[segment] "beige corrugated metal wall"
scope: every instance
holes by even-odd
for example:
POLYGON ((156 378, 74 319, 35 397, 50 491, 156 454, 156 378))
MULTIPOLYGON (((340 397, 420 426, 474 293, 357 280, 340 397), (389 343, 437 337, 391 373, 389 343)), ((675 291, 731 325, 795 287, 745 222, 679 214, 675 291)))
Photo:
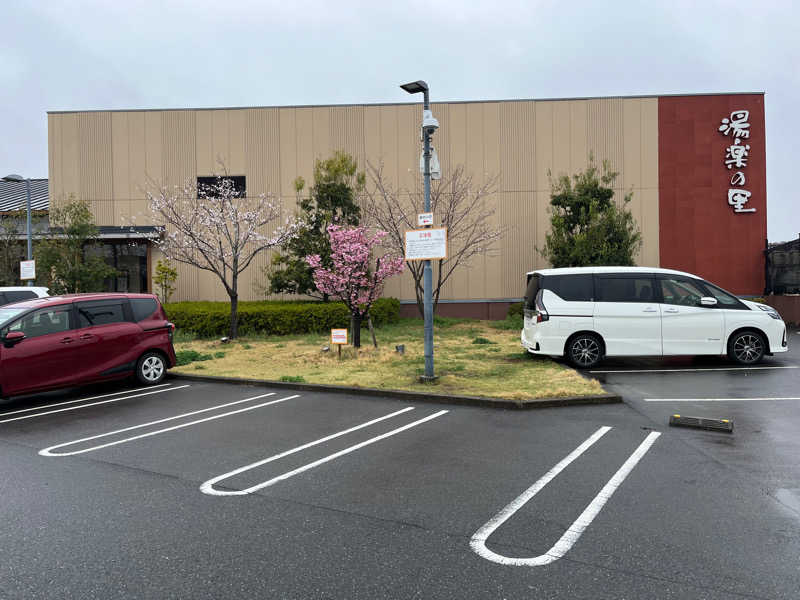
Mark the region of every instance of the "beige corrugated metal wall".
MULTIPOLYGON (((48 114, 50 201, 55 205, 71 195, 89 201, 99 225, 146 224, 145 190, 149 182, 177 185, 195 177, 216 173, 222 160, 230 174, 246 175, 248 194, 271 193, 284 198, 284 215, 294 212, 294 179, 299 175, 311 182, 314 161, 341 149, 353 155, 360 164, 383 162, 385 175, 395 188, 413 188, 418 172, 420 104, 54 113, 48 114)), ((547 265, 537 252, 549 227, 549 174, 570 174, 585 167, 592 153, 597 163, 607 159, 618 173, 616 196, 633 191, 631 210, 642 231, 644 243, 637 262, 650 266, 658 266, 658 99, 654 97, 537 101, 507 101, 434 104, 432 108, 441 125, 433 139, 444 173, 462 163, 478 184, 497 174, 497 192, 490 200, 496 207, 495 222, 509 228, 496 256, 476 258, 470 268, 454 274, 443 292, 442 299, 465 300, 520 298, 526 271, 547 265)), ((212 275, 181 265, 176 299, 224 300, 228 296, 212 275)), ((263 280, 261 269, 270 259, 263 254, 242 277, 239 290, 243 299, 259 298, 254 285, 263 280)), ((410 280, 406 274, 389 282, 385 294, 409 300, 414 298, 410 280)))

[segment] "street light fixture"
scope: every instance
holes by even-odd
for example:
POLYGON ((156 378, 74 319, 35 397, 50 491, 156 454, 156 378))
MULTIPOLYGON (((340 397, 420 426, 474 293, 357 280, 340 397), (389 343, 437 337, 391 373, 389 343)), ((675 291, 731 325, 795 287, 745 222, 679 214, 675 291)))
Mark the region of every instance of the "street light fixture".
MULTIPOLYGON (((15 174, 11 174, 2 178, 3 181, 12 182, 26 182, 27 204, 27 260, 32 260, 32 236, 31 213, 31 186, 30 179, 15 174)), ((34 281, 28 280, 27 286, 32 286, 34 281)))
MULTIPOLYGON (((422 133, 424 166, 423 170, 424 180, 424 212, 430 212, 431 148, 431 137, 438 127, 438 121, 431 115, 429 99, 429 87, 425 81, 420 80, 400 85, 402 89, 411 94, 423 93, 423 112, 422 133)), ((424 308, 424 346, 425 374, 421 377, 422 381, 432 382, 436 379, 434 372, 433 339, 432 275, 431 260, 425 260, 423 268, 424 308)))

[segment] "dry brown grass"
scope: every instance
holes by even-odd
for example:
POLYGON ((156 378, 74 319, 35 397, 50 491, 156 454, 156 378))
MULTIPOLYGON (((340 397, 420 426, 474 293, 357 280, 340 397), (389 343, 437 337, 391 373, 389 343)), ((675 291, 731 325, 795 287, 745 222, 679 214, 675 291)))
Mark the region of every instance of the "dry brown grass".
POLYGON ((368 331, 362 333, 362 348, 358 352, 352 347, 343 347, 341 360, 334 346, 328 353, 321 350, 329 342, 325 334, 277 338, 243 338, 228 344, 207 340, 176 342, 176 350, 194 350, 205 353, 225 352, 224 357, 174 368, 175 372, 272 380, 299 378, 308 383, 333 384, 373 388, 518 399, 598 394, 604 392, 598 382, 581 377, 574 371, 550 360, 523 352, 519 342, 519 331, 500 331, 483 321, 446 322, 435 330, 435 362, 438 381, 434 384, 421 384, 417 378, 423 373, 424 359, 421 320, 405 320, 401 324, 384 327, 376 332, 380 348, 373 349, 368 331), (405 355, 395 352, 396 344, 405 344, 405 355), (491 343, 477 344, 472 342, 477 338, 484 338, 491 343))

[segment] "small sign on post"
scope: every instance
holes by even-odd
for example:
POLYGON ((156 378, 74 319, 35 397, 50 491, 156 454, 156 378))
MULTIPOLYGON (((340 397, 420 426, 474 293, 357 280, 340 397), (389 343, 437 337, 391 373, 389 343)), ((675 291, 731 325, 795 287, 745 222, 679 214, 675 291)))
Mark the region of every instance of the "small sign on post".
POLYGON ((418 226, 423 227, 433 225, 433 212, 429 212, 425 213, 418 213, 418 226))
POLYGON ((344 329, 331 329, 331 345, 338 345, 338 355, 341 359, 341 345, 348 345, 348 331, 345 327, 344 329))
POLYGON ((447 259, 447 228, 430 228, 432 229, 413 230, 405 232, 405 261, 418 260, 447 259))
POLYGON ((36 276, 35 269, 35 260, 27 260, 25 261, 20 261, 20 279, 24 281, 27 280, 35 280, 36 276))

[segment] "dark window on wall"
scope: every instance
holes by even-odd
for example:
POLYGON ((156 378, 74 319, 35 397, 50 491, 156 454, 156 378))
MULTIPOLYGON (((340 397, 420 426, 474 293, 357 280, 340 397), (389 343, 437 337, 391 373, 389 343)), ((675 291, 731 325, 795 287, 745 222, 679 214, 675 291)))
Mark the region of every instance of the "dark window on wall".
MULTIPOLYGON (((246 176, 229 175, 221 178, 233 182, 234 191, 235 190, 238 197, 246 197, 246 176)), ((199 194, 210 187, 208 186, 216 186, 218 179, 216 176, 197 176, 197 187, 199 194)))
POLYGON ((105 241, 94 246, 86 247, 85 251, 86 255, 100 256, 111 267, 117 271, 116 275, 104 281, 103 291, 112 292, 137 293, 148 293, 147 260, 147 243, 138 241, 105 241))

